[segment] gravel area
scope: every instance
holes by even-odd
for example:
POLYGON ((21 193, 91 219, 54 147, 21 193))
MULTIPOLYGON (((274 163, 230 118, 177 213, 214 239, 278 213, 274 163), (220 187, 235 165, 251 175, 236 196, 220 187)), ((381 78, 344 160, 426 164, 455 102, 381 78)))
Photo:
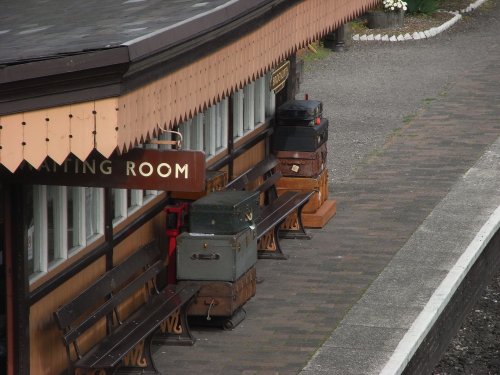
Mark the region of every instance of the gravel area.
MULTIPOLYGON (((472 13, 466 15, 453 27, 431 39, 393 43, 375 42, 349 42, 348 52, 330 53, 323 57, 305 62, 304 79, 297 99, 308 93, 309 98, 322 100, 324 104, 324 116, 330 119, 328 167, 331 172, 330 191, 334 198, 336 188, 356 174, 357 168, 370 160, 403 126, 410 124, 413 118, 447 94, 461 77, 483 67, 488 63, 498 63, 498 54, 490 53, 499 49, 498 32, 500 25, 500 0, 489 0, 472 13)), ((433 374, 500 374, 500 270, 465 320, 463 326, 433 374)), ((460 0, 449 1, 450 8, 458 6, 462 9, 471 3, 460 0)))

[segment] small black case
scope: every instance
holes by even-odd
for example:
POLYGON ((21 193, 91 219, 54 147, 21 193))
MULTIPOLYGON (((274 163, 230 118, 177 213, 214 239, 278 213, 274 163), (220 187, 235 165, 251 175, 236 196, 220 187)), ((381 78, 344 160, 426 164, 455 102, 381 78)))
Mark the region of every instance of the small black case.
POLYGON ((321 101, 313 100, 291 100, 286 102, 277 109, 277 126, 292 126, 296 125, 307 126, 315 126, 322 116, 323 106, 321 101))
POLYGON ((324 118, 320 120, 320 125, 310 126, 279 126, 275 127, 273 137, 273 151, 306 151, 311 152, 315 151, 328 140, 328 120, 324 118))

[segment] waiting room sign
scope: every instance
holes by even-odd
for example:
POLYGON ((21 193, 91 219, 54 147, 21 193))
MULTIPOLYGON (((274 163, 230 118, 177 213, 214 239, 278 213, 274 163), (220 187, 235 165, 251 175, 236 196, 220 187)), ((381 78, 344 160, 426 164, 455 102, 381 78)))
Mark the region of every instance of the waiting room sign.
POLYGON ((200 192, 205 190, 205 153, 200 151, 166 150, 153 150, 136 148, 122 155, 117 155, 107 159, 96 152, 84 161, 71 157, 60 165, 50 160, 46 160, 37 170, 27 164, 23 164, 15 173, 8 176, 2 173, 2 175, 10 180, 19 181, 29 184, 105 187, 131 189, 141 189, 186 192, 200 192))

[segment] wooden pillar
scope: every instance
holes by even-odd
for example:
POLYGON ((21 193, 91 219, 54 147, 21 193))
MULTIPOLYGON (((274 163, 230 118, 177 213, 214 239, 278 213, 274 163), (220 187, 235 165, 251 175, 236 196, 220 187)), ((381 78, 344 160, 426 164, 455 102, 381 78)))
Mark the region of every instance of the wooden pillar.
POLYGON ((290 64, 290 69, 289 76, 287 80, 285 89, 286 93, 286 100, 294 100, 297 92, 297 67, 296 54, 292 54, 289 58, 290 64))
POLYGON ((104 188, 104 220, 105 230, 104 235, 105 241, 108 247, 106 254, 106 271, 110 270, 114 266, 113 261, 113 208, 112 202, 113 200, 112 193, 112 188, 104 188))
POLYGON ((228 99, 228 128, 227 134, 228 140, 227 139, 228 152, 229 157, 230 156, 228 164, 228 170, 227 172, 228 180, 231 180, 235 177, 233 176, 234 170, 234 127, 233 129, 234 123, 234 113, 233 108, 234 102, 232 94, 228 99))
POLYGON ((25 253, 24 242, 23 224, 24 212, 23 185, 8 185, 5 190, 5 233, 7 282, 7 304, 8 316, 7 325, 8 375, 30 375, 29 310, 29 277, 27 273, 27 257, 25 253))
POLYGON ((323 40, 325 48, 329 48, 336 52, 342 52, 347 51, 347 43, 346 38, 350 38, 350 33, 348 30, 348 24, 341 24, 335 31, 331 33, 326 35, 323 40))

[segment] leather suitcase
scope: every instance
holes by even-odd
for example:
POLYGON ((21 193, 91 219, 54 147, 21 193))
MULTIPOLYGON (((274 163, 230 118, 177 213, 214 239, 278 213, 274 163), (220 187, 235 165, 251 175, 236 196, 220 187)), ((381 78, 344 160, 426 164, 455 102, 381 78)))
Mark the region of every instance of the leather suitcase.
POLYGON ((236 234, 252 225, 254 221, 259 217, 260 212, 259 199, 260 193, 258 192, 227 190, 229 191, 217 191, 199 199, 191 204, 189 215, 189 232, 194 233, 219 234, 236 234))
POLYGON ((323 107, 321 101, 311 100, 290 100, 281 105, 277 110, 277 125, 280 126, 315 126, 322 116, 323 107))
POLYGON ((206 171, 205 184, 205 190, 201 192, 172 192, 171 197, 175 199, 192 200, 196 200, 215 191, 219 191, 224 189, 228 182, 227 172, 223 171, 206 171))
POLYGON ((221 281, 180 281, 178 284, 183 286, 192 285, 201 287, 193 302, 189 307, 187 311, 188 316, 217 317, 230 317, 249 300, 256 294, 256 268, 252 267, 237 280, 233 282, 221 281))
POLYGON ((177 238, 176 264, 177 268, 177 280, 206 280, 235 281, 249 269, 257 263, 257 245, 256 232, 254 228, 248 228, 237 234, 233 235, 219 235, 197 234, 185 232, 180 234, 177 238))
POLYGON ((273 151, 299 151, 314 152, 323 144, 328 140, 328 119, 321 119, 320 124, 313 126, 279 126, 275 127, 273 137, 273 151))
POLYGON ((316 177, 324 170, 327 160, 327 150, 326 143, 323 143, 316 151, 312 152, 290 151, 277 151, 276 156, 279 162, 277 167, 285 177, 316 177))
POLYGON ((314 190, 315 192, 303 208, 301 213, 315 213, 328 198, 328 170, 324 169, 318 177, 282 177, 277 181, 276 186, 278 195, 280 195, 287 191, 295 191, 302 192, 314 190))

